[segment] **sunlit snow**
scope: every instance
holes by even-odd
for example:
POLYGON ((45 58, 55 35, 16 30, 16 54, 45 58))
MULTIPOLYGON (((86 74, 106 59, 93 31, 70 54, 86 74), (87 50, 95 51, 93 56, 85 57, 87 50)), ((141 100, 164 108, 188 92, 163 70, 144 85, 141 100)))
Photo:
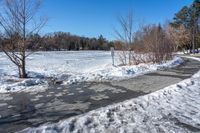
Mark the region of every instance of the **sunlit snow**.
POLYGON ((110 52, 98 51, 82 51, 78 52, 72 51, 71 52, 67 51, 63 51, 59 52, 37 52, 28 57, 27 62, 27 68, 28 74, 30 78, 28 79, 19 79, 17 74, 17 69, 6 56, 2 53, 0 53, 0 93, 8 92, 19 91, 26 89, 27 90, 32 90, 36 88, 39 89, 43 89, 47 88, 47 84, 45 78, 50 77, 56 80, 60 81, 64 84, 69 84, 87 81, 99 81, 116 80, 128 78, 141 74, 165 68, 177 66, 183 62, 182 59, 177 57, 172 60, 165 63, 159 64, 153 64, 151 63, 147 64, 143 64, 128 66, 118 66, 120 63, 116 53, 115 60, 115 66, 112 66, 112 60, 110 52))
POLYGON ((58 123, 45 125, 37 128, 28 128, 21 132, 38 133, 75 133, 79 132, 86 133, 117 133, 169 133, 193 133, 200 132, 200 71, 191 78, 174 85, 172 85, 156 92, 150 94, 126 101, 116 104, 101 108, 79 116, 73 117, 58 123))

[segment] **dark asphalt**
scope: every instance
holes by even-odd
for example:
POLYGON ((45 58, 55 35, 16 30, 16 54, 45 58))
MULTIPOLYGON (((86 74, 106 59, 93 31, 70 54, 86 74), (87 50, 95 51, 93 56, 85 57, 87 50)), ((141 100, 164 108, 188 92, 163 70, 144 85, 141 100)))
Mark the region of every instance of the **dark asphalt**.
POLYGON ((18 131, 28 127, 36 127, 42 124, 49 122, 54 122, 87 112, 110 104, 116 103, 150 93, 179 82, 185 79, 189 78, 200 69, 200 62, 190 59, 184 58, 185 62, 181 65, 175 68, 165 70, 161 70, 143 75, 133 78, 125 80, 108 82, 94 83, 83 83, 64 86, 65 85, 54 85, 50 83, 50 87, 46 90, 39 92, 25 92, 5 94, 0 94, 0 133, 10 133, 18 131))

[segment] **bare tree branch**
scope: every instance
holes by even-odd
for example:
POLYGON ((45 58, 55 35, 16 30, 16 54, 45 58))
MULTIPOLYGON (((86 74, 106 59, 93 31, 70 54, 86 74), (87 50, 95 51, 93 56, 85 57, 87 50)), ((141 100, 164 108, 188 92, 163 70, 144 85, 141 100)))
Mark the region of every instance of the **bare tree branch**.
MULTIPOLYGON (((45 25, 47 21, 48 20, 37 19, 37 23, 35 23, 35 16, 39 9, 41 4, 41 0, 3 0, 4 7, 4 11, 0 13, 0 26, 4 31, 4 40, 7 40, 2 42, 1 41, 1 46, 4 52, 13 63, 18 67, 19 73, 20 78, 25 78, 27 77, 26 70, 26 59, 30 54, 32 52, 28 53, 27 52, 27 45, 29 44, 29 40, 27 37, 27 35, 39 33, 39 32, 45 25)), ((34 43, 37 44, 37 42, 34 43)))

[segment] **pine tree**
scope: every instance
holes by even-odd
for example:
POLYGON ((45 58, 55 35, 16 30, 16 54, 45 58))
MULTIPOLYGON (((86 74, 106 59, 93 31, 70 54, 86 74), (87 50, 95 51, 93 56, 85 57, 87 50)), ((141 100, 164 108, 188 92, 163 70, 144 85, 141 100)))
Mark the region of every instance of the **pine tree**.
POLYGON ((199 24, 198 26, 200 15, 200 0, 194 0, 194 1, 191 5, 187 7, 188 6, 184 6, 177 14, 176 13, 174 19, 172 20, 174 21, 170 23, 172 27, 177 28, 177 30, 182 26, 183 26, 188 30, 190 31, 191 35, 191 41, 192 45, 190 47, 190 51, 191 49, 194 53, 195 52, 195 48, 197 48, 197 36, 199 29, 199 24))

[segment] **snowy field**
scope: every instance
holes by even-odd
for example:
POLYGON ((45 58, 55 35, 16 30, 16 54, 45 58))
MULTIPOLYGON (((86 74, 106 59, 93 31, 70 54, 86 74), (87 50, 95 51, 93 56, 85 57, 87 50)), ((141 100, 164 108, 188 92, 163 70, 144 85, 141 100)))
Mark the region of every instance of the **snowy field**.
POLYGON ((156 70, 170 67, 174 67, 182 63, 182 58, 175 58, 171 61, 161 64, 142 64, 135 66, 118 66, 120 62, 119 62, 116 54, 115 61, 116 66, 112 66, 111 54, 110 52, 96 51, 86 51, 74 52, 62 51, 60 52, 39 52, 35 53, 28 57, 27 63, 27 67, 28 75, 32 78, 26 79, 18 79, 18 73, 17 69, 9 60, 3 53, 0 53, 0 93, 12 92, 19 91, 39 89, 43 89, 47 88, 47 78, 50 77, 56 81, 60 81, 64 84, 71 84, 79 82, 90 81, 97 81, 118 80, 128 78, 156 70))
POLYGON ((156 92, 143 96, 116 104, 101 108, 79 116, 73 117, 55 124, 50 124, 46 125, 36 128, 29 128, 19 133, 26 133, 24 132, 33 133, 75 133, 79 132, 86 133, 146 133, 195 133, 200 132, 200 77, 200 71, 189 79, 187 79, 179 83, 165 88, 156 92))

